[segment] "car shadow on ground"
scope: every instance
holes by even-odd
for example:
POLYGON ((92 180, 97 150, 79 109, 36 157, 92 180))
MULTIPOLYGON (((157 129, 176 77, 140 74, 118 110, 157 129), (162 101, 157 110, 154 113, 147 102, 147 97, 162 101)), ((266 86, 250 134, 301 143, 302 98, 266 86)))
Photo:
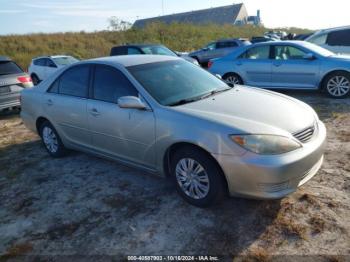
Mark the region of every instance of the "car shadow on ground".
POLYGON ((0 193, 1 197, 0 226, 0 254, 7 254, 12 247, 24 243, 32 247, 28 253, 38 255, 45 253, 53 256, 66 254, 81 255, 104 255, 123 256, 127 255, 184 254, 238 255, 260 237, 273 222, 280 208, 280 201, 260 201, 235 198, 228 198, 222 203, 211 208, 201 209, 188 204, 178 196, 171 182, 116 163, 84 154, 73 152, 61 159, 51 159, 39 141, 32 141, 1 148, 0 163, 3 168, 0 172, 0 193))

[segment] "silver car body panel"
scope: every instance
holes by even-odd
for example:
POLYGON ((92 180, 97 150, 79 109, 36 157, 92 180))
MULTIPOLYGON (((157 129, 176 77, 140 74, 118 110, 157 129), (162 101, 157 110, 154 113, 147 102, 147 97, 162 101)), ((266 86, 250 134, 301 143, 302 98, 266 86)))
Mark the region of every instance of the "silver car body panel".
POLYGON ((336 55, 327 57, 315 52, 311 49, 313 44, 301 41, 282 41, 278 42, 269 42, 256 44, 249 46, 240 48, 223 58, 213 60, 213 63, 209 70, 211 73, 220 75, 222 77, 229 73, 234 73, 238 74, 246 85, 272 89, 319 89, 325 76, 331 72, 340 70, 350 72, 350 56, 344 56, 336 55), (249 49, 258 46, 276 46, 292 46, 300 49, 307 53, 311 53, 316 58, 311 60, 303 59, 292 60, 258 59, 244 59, 239 57, 249 49))
POLYGON ((64 108, 62 113, 47 110, 46 102, 48 97, 47 89, 60 73, 60 71, 34 88, 22 91, 22 118, 27 127, 36 132, 36 122, 39 117, 44 117, 52 123, 60 135, 65 146, 116 160, 128 165, 162 176, 166 175, 165 163, 168 150, 177 143, 186 143, 200 147, 214 157, 225 174, 230 194, 261 198, 277 198, 296 190, 303 180, 311 178, 317 171, 323 154, 326 132, 324 126, 319 120, 315 112, 306 104, 290 97, 269 91, 241 86, 203 100, 175 107, 163 106, 156 102, 131 75, 125 68, 132 65, 180 59, 162 56, 138 55, 103 58, 81 62, 79 64, 107 64, 115 67, 122 71, 134 85, 147 105, 147 110, 123 109, 114 104, 82 98, 81 105, 72 108, 71 104, 77 104, 65 96, 60 99, 50 96, 64 108), (292 134, 314 125, 318 127, 311 141, 302 145, 300 149, 285 154, 270 156, 263 156, 252 153, 235 144, 229 136, 235 134, 268 134, 284 136, 295 140, 292 134), (270 184, 273 189, 278 183, 288 183, 288 188, 271 193, 270 184), (95 117, 88 112, 94 106, 100 110, 100 117, 95 117), (311 170, 310 175, 304 175, 311 170))

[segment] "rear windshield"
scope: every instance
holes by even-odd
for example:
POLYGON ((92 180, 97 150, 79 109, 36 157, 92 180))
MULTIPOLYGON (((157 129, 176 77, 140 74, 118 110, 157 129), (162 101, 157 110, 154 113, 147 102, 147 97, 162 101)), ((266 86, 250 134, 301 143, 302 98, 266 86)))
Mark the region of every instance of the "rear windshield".
POLYGON ((18 65, 11 61, 0 61, 0 75, 5 75, 14 74, 23 73, 23 71, 18 65))
POLYGON ((73 63, 78 62, 79 60, 73 57, 69 56, 65 57, 60 57, 52 58, 53 61, 58 65, 69 65, 73 63))

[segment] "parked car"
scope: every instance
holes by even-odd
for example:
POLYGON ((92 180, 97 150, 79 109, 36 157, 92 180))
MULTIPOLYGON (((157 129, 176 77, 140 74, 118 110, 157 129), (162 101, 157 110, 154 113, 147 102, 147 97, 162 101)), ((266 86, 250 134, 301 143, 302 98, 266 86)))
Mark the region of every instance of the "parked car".
POLYGON ((211 61, 209 70, 214 74, 219 74, 227 82, 233 84, 244 84, 259 87, 273 89, 308 89, 321 90, 327 92, 330 97, 337 98, 343 98, 349 95, 350 91, 350 57, 338 56, 331 52, 321 47, 307 42, 299 41, 281 41, 275 42, 261 43, 242 48, 234 52, 223 58, 211 61))
POLYGON ((30 75, 32 79, 34 84, 36 85, 58 70, 59 69, 66 66, 79 61, 79 60, 71 56, 61 55, 56 55, 54 56, 45 56, 39 57, 32 59, 31 63, 28 69, 30 75))
POLYGON ((199 64, 206 67, 210 59, 222 57, 230 53, 239 47, 244 46, 251 44, 248 40, 242 39, 224 39, 218 41, 212 42, 203 48, 199 50, 189 53, 189 56, 197 60, 199 64))
POLYGON ((276 39, 265 36, 262 36, 258 37, 251 37, 253 38, 249 41, 253 44, 257 43, 268 42, 277 41, 276 39))
POLYGON ((102 58, 81 62, 70 66, 31 90, 25 90, 22 94, 22 118, 27 127, 39 134, 49 154, 54 157, 59 157, 65 154, 67 148, 88 152, 116 160, 152 173, 171 177, 179 193, 190 203, 199 206, 207 206, 221 199, 225 193, 263 199, 280 198, 295 191, 297 187, 305 183, 315 175, 322 164, 326 131, 324 124, 320 121, 312 108, 298 100, 273 92, 240 86, 232 88, 218 78, 201 68, 176 57, 149 55, 135 55, 102 58))
POLYGON ((31 78, 13 61, 7 57, 0 56, 0 111, 11 108, 20 107, 20 93, 23 89, 28 87, 32 87, 33 85, 31 78))
POLYGON ((116 46, 111 49, 110 56, 125 55, 147 54, 150 55, 158 55, 177 56, 182 58, 189 62, 193 63, 194 64, 199 65, 199 63, 194 59, 189 56, 185 53, 182 53, 173 51, 162 45, 156 44, 126 44, 128 45, 116 46))
POLYGON ((346 27, 341 27, 322 30, 318 31, 312 35, 304 40, 317 45, 318 45, 331 51, 335 53, 344 54, 350 54, 350 26, 344 26, 346 27))

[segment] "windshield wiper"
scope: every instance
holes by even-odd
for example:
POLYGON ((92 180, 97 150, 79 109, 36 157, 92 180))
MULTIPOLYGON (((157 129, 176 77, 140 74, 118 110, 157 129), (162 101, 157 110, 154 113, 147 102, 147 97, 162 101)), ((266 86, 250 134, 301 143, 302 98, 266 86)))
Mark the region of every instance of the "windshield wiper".
POLYGON ((212 91, 208 93, 197 97, 186 99, 182 99, 173 103, 168 104, 168 106, 176 106, 185 104, 193 102, 207 98, 215 94, 217 94, 223 92, 224 92, 233 88, 234 87, 227 87, 229 88, 217 89, 212 91))

